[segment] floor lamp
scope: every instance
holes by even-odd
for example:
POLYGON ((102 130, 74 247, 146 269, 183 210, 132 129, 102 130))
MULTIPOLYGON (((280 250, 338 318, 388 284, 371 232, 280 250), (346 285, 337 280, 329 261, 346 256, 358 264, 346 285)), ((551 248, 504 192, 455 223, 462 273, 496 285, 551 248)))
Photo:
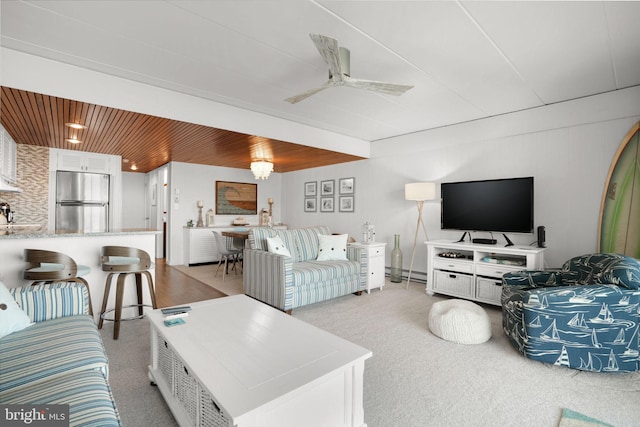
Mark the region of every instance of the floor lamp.
POLYGON ((435 183, 427 182, 422 182, 420 183, 411 183, 405 184, 405 200, 409 200, 416 201, 418 212, 418 216, 413 244, 413 248, 409 272, 407 279, 407 283, 406 288, 408 289, 412 271, 419 231, 421 224, 427 240, 428 240, 427 232, 422 218, 422 214, 424 203, 424 201, 435 199, 435 183))

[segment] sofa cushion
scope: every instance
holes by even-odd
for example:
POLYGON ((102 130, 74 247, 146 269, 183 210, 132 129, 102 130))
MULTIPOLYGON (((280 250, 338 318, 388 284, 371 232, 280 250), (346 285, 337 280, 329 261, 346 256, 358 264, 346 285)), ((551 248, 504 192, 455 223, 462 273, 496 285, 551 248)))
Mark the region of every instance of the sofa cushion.
POLYGON ((353 261, 313 261, 294 263, 292 267, 293 285, 297 286, 303 283, 316 283, 328 281, 338 278, 347 277, 354 275, 359 275, 359 270, 360 264, 353 261))
POLYGON ((30 327, 6 336, 0 340, 0 367, 0 395, 10 390, 15 390, 75 372, 86 370, 100 370, 106 379, 108 373, 107 360, 99 333, 92 318, 84 315, 64 317, 34 324, 30 327))
POLYGON ((298 249, 297 234, 295 230, 276 230, 276 236, 280 237, 284 245, 290 253, 290 257, 294 260, 294 262, 298 260, 298 249))
POLYGON ((100 371, 89 370, 44 381, 34 385, 29 385, 20 389, 3 392, 0 400, 1 404, 22 404, 27 403, 36 405, 69 404, 69 418, 68 422, 70 426, 96 426, 105 427, 121 425, 110 387, 100 371))
POLYGON ((28 315, 23 311, 4 284, 0 281, 0 338, 23 329, 31 325, 31 321, 28 315))
POLYGON ((317 259, 318 261, 341 260, 347 260, 347 244, 348 234, 343 234, 341 235, 319 235, 319 247, 317 259))
POLYGON ((290 230, 296 233, 297 243, 297 256, 296 260, 300 262, 305 261, 316 260, 318 256, 319 244, 319 234, 329 235, 330 233, 328 227, 324 226, 316 226, 318 227, 313 227, 290 230))
POLYGON ((269 237, 265 240, 267 240, 268 251, 279 255, 283 255, 291 258, 291 254, 289 250, 285 245, 281 237, 276 235, 275 237, 269 237))
POLYGON ((32 321, 37 322, 54 319, 60 317, 83 315, 88 314, 89 306, 89 295, 86 286, 78 284, 77 282, 58 282, 60 283, 42 284, 30 286, 11 288, 10 292, 23 310, 29 315, 32 321))
POLYGON ((265 240, 269 237, 276 237, 276 230, 266 227, 257 227, 250 229, 249 238, 249 248, 254 249, 266 251, 268 250, 267 241, 265 240))

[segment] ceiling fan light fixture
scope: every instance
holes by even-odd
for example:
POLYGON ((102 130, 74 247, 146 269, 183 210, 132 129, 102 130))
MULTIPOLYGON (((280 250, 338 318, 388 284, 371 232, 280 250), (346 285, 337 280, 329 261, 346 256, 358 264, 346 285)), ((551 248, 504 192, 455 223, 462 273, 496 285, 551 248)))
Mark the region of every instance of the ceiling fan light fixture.
POLYGON ((270 175, 273 170, 273 163, 269 161, 263 160, 259 160, 251 162, 250 168, 255 178, 255 179, 259 179, 266 180, 270 175))

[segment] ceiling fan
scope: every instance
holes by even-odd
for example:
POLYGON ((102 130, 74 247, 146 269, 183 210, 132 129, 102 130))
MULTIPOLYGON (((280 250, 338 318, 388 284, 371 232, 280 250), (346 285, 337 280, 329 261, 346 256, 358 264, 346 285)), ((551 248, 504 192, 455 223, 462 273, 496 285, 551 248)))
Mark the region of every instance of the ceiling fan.
POLYGON ((285 99, 289 103, 294 104, 303 100, 327 88, 332 87, 347 86, 397 96, 401 95, 414 86, 410 85, 404 85, 352 78, 350 75, 350 53, 348 49, 339 46, 337 40, 329 37, 317 34, 310 34, 310 37, 316 46, 321 55, 329 67, 329 80, 319 87, 285 99))

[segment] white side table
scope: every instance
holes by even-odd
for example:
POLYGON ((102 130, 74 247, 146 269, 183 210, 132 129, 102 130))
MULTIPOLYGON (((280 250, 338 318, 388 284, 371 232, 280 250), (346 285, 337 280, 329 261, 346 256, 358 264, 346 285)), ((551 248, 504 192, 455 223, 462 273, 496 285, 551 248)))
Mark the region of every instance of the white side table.
POLYGON ((368 261, 367 283, 366 287, 367 293, 371 293, 371 289, 380 288, 381 291, 385 284, 385 249, 386 243, 379 243, 377 242, 368 244, 357 242, 350 245, 364 249, 367 255, 368 261))

